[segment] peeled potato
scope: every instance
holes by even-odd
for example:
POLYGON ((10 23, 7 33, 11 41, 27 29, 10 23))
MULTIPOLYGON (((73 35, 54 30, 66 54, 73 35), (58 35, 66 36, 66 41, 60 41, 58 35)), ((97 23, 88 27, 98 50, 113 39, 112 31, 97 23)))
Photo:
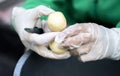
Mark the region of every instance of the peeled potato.
MULTIPOLYGON (((64 30, 66 28, 67 24, 66 20, 64 16, 61 12, 53 12, 55 13, 51 13, 48 17, 48 27, 51 31, 56 32, 58 32, 64 30)), ((50 49, 54 52, 58 54, 60 54, 65 53, 66 49, 63 49, 59 47, 59 44, 54 41, 52 41, 49 46, 50 46, 50 49)))
POLYGON ((61 12, 55 12, 51 13, 48 17, 48 28, 54 32, 58 32, 64 30, 66 28, 67 24, 66 20, 64 16, 61 12))
POLYGON ((60 48, 58 43, 54 41, 52 41, 49 46, 50 46, 51 50, 55 53, 60 54, 64 53, 68 50, 61 48, 60 48))

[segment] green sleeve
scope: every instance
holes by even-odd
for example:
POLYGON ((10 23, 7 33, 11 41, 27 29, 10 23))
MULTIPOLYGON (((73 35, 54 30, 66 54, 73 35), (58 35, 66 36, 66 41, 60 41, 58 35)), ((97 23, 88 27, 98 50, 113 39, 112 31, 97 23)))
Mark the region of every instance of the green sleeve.
POLYGON ((51 7, 52 5, 53 0, 26 0, 24 4, 23 5, 24 8, 29 9, 36 7, 40 5, 44 5, 48 7, 51 7))
POLYGON ((63 12, 63 13, 65 16, 67 20, 68 23, 69 21, 69 24, 72 24, 74 20, 72 20, 72 17, 71 19, 69 14, 71 13, 69 11, 71 10, 69 10, 72 5, 70 4, 71 0, 70 1, 64 0, 26 0, 26 1, 23 5, 24 8, 28 9, 36 7, 40 5, 43 5, 53 9, 56 11, 60 11, 63 12))
POLYGON ((29 9, 36 7, 40 5, 43 5, 53 9, 57 11, 62 10, 64 8, 60 8, 60 5, 65 3, 65 0, 26 0, 26 1, 23 5, 24 8, 29 9))
MULTIPOLYGON (((95 22, 107 24, 112 24, 110 25, 116 27, 113 25, 115 25, 119 22, 120 18, 120 8, 119 10, 120 4, 119 5, 120 1, 120 0, 105 0, 107 1, 103 0, 68 0, 70 1, 66 0, 26 0, 26 1, 23 6, 24 8, 28 9, 33 8, 40 5, 44 5, 57 11, 62 11, 65 16, 70 25, 75 23, 88 22, 95 22)), ((120 25, 117 25, 117 27, 120 26, 120 25)))

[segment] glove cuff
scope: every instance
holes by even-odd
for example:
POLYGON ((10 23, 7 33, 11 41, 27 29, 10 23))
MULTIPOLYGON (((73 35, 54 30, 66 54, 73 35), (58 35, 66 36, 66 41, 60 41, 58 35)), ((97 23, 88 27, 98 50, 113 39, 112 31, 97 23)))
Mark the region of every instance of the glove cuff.
POLYGON ((120 36, 119 38, 120 34, 120 30, 119 33, 116 31, 112 29, 109 29, 103 26, 98 26, 98 29, 94 32, 96 32, 96 36, 97 38, 95 42, 95 45, 96 47, 92 49, 99 51, 98 52, 98 55, 96 59, 101 59, 106 58, 110 59, 119 60, 120 58, 120 52, 119 51, 120 47, 119 49, 120 41, 120 36), (101 54, 100 56, 99 54, 100 52, 101 54))
POLYGON ((108 29, 110 30, 109 33, 109 40, 110 43, 109 46, 110 44, 109 49, 111 52, 111 54, 109 58, 115 60, 120 60, 120 46, 119 48, 120 44, 120 29, 116 28, 111 28, 113 29, 108 29))
POLYGON ((105 30, 101 32, 103 32, 102 36, 103 35, 102 37, 105 38, 105 40, 104 38, 105 42, 103 42, 103 47, 107 48, 106 49, 102 51, 105 51, 103 57, 101 58, 106 58, 115 60, 119 60, 120 58, 120 50, 119 52, 120 48, 119 46, 120 44, 120 36, 119 38, 120 34, 120 30, 113 28, 114 29, 109 29, 102 26, 99 27, 103 29, 101 30, 105 30), (105 32, 104 33, 104 31, 105 31, 105 32), (106 37, 104 37, 104 36, 105 36, 106 37))

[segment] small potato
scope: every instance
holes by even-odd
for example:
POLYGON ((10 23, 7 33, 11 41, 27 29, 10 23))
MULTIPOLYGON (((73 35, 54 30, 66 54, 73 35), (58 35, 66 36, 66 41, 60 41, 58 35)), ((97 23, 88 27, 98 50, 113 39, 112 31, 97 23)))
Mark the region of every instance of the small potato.
MULTIPOLYGON (((63 14, 61 13, 63 12, 55 12, 51 13, 48 17, 48 27, 51 31, 55 32, 59 32, 65 29, 67 25, 66 19, 65 18, 63 14)), ((49 45, 51 50, 55 53, 57 54, 61 54, 66 52, 68 50, 60 48, 58 43, 57 43, 54 41, 52 41, 49 45)))
POLYGON ((66 20, 64 16, 61 12, 55 12, 51 13, 48 17, 48 27, 51 31, 56 32, 58 32, 64 30, 66 28, 67 24, 66 20))
POLYGON ((67 50, 62 48, 60 48, 58 43, 54 41, 52 41, 49 46, 54 53, 59 54, 65 53, 67 50))

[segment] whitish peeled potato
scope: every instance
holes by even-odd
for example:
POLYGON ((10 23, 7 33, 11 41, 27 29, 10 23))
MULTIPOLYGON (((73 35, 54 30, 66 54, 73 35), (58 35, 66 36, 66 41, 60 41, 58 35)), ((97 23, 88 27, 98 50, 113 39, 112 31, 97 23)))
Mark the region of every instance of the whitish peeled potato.
POLYGON ((64 30, 66 28, 67 24, 66 20, 64 16, 61 12, 55 12, 51 13, 48 17, 48 27, 51 31, 58 32, 64 30))
MULTIPOLYGON (((56 32, 57 32, 61 31, 65 29, 67 25, 66 19, 62 13, 60 12, 55 12, 51 13, 48 17, 48 27, 51 31, 56 32)), ((50 49, 54 52, 58 54, 61 54, 66 52, 66 49, 63 49, 59 47, 59 44, 54 41, 52 41, 49 46, 50 46, 50 49)))
POLYGON ((68 50, 61 48, 60 48, 58 43, 54 41, 52 41, 49 46, 51 50, 55 53, 60 54, 64 53, 68 50))

